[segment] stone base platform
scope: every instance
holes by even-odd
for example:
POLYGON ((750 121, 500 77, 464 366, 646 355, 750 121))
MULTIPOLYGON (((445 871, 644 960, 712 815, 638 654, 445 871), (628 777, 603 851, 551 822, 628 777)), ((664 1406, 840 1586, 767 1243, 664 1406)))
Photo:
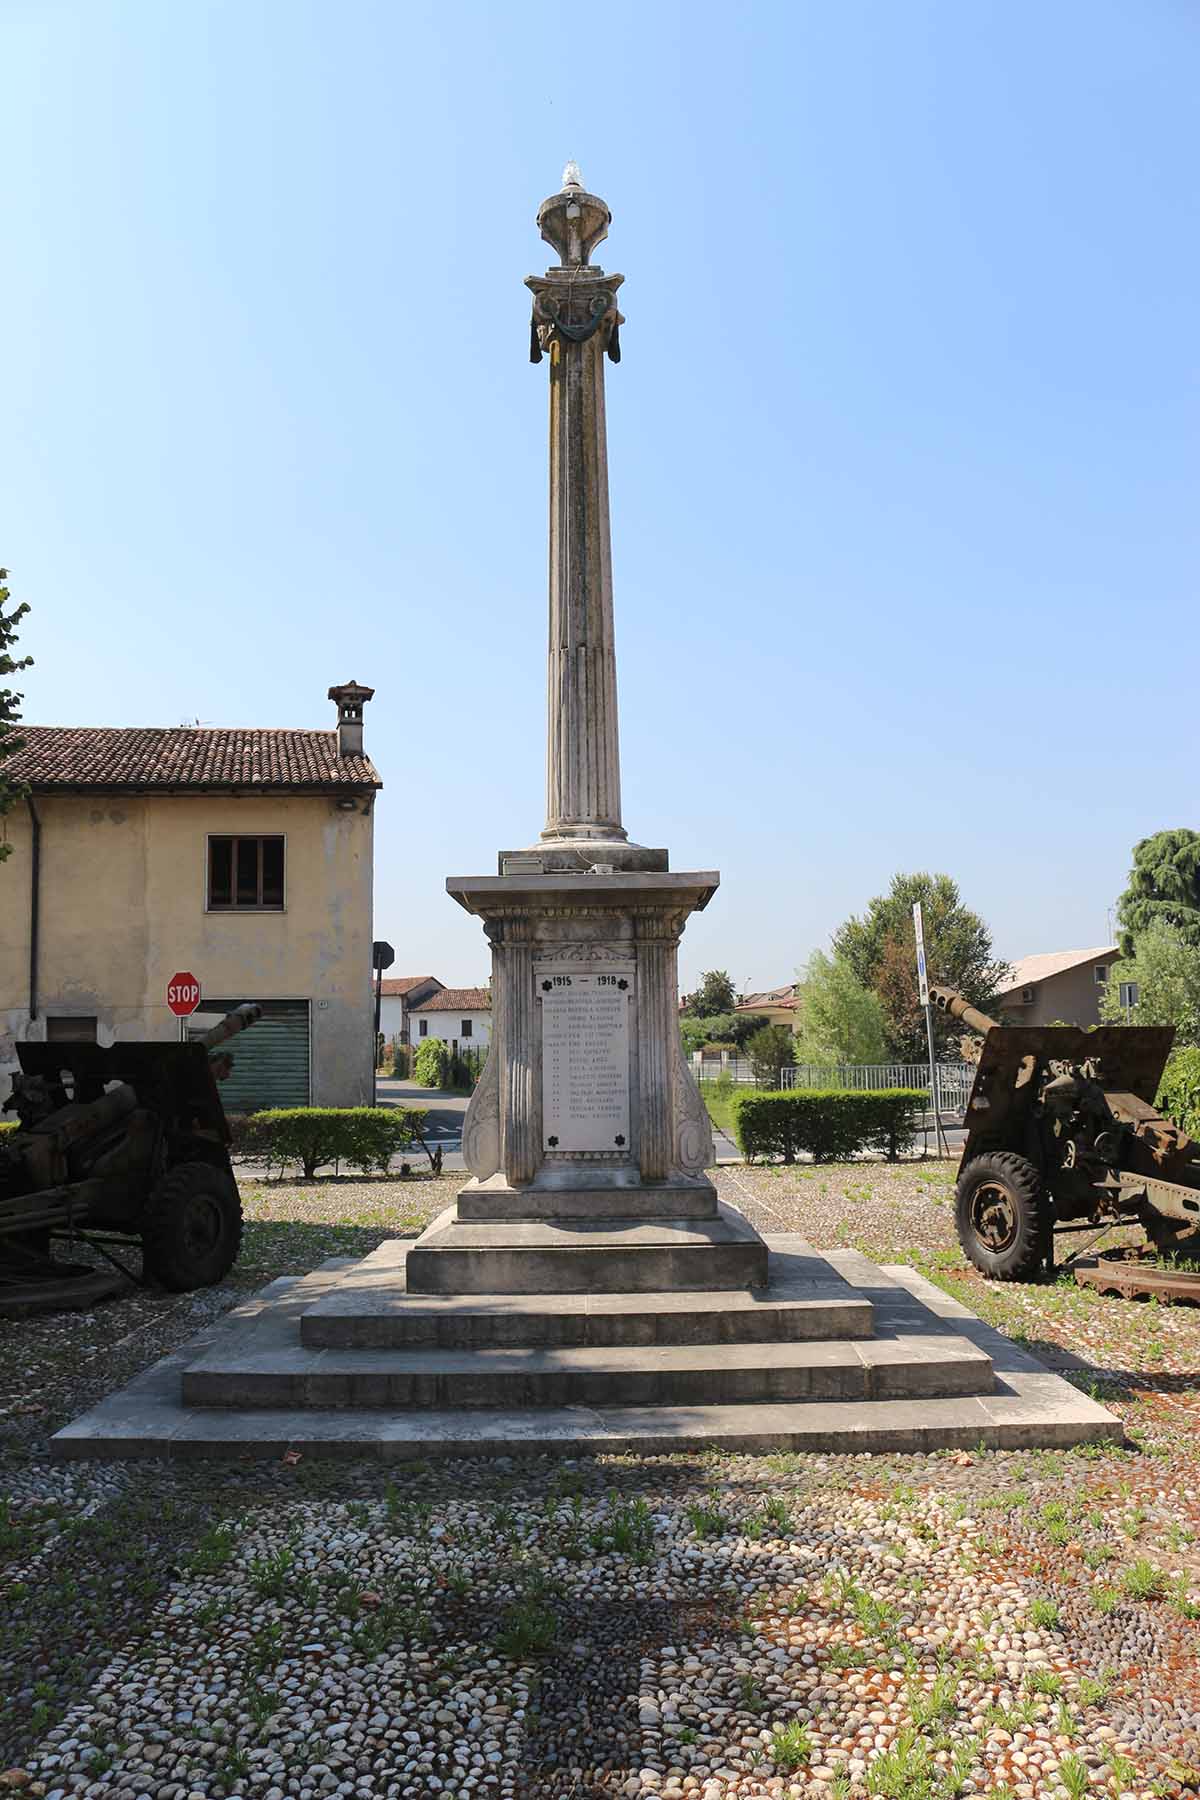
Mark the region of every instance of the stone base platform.
POLYGON ((53 1438, 58 1458, 277 1457, 290 1447, 307 1455, 390 1459, 538 1454, 813 1451, 898 1453, 956 1447, 1058 1447, 1123 1437, 1121 1422, 907 1268, 879 1269, 851 1251, 819 1257, 799 1238, 768 1239, 773 1280, 764 1294, 550 1295, 523 1304, 508 1295, 459 1301, 397 1296, 385 1306, 365 1264, 332 1263, 306 1277, 275 1282, 53 1438), (358 1332, 392 1331, 398 1310, 411 1306, 416 1348, 363 1348, 358 1332), (490 1348, 438 1349, 453 1318, 490 1348), (312 1340, 331 1331, 344 1341, 323 1347, 312 1340), (756 1336, 759 1306, 772 1337, 756 1336), (874 1335, 852 1335, 868 1320, 874 1335), (579 1343, 555 1342, 558 1329, 579 1343))
POLYGON ((390 1240, 352 1267, 301 1315, 300 1342, 313 1349, 356 1349, 657 1346, 870 1339, 874 1330, 874 1307, 801 1240, 780 1238, 769 1260, 770 1287, 744 1291, 511 1295, 425 1295, 408 1291, 407 1269, 414 1247, 411 1241, 390 1240))
POLYGON ((765 1287, 768 1277, 766 1244, 740 1212, 721 1203, 714 1218, 672 1218, 546 1219, 475 1222, 464 1220, 453 1206, 434 1220, 411 1247, 407 1261, 407 1286, 412 1293, 453 1295, 502 1294, 517 1295, 726 1291, 765 1287))

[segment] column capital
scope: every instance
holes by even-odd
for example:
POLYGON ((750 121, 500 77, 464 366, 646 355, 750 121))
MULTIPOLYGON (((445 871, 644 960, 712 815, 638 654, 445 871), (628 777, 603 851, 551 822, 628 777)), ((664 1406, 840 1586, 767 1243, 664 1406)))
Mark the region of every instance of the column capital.
POLYGON ((524 279, 533 296, 530 345, 530 362, 540 362, 545 351, 553 354, 555 345, 583 344, 599 333, 601 346, 613 362, 620 362, 619 326, 625 321, 616 304, 616 292, 625 279, 621 274, 606 275, 601 269, 552 269, 543 276, 529 276, 524 279))

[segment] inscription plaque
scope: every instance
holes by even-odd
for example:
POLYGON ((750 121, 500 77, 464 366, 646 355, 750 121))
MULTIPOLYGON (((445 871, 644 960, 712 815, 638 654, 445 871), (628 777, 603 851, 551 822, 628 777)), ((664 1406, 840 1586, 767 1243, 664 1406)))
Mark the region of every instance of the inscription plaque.
POLYGON ((536 963, 535 988, 542 1005, 543 1148, 550 1152, 606 1152, 618 1157, 629 1154, 630 1118, 629 1026, 635 965, 605 964, 593 968, 536 963))

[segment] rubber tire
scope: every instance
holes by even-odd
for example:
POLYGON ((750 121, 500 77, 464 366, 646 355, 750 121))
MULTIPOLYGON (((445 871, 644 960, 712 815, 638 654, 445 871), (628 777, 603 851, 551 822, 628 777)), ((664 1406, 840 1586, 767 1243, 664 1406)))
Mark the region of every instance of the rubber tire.
POLYGON ((1051 1237, 1052 1211, 1039 1171, 1028 1159, 1014 1152, 994 1151, 977 1156, 962 1170, 956 1188, 955 1224, 961 1247, 974 1266, 989 1278, 1012 1281, 1033 1278, 1044 1265, 1051 1237), (1000 1252, 989 1249, 980 1239, 971 1220, 971 1202, 984 1181, 1003 1186, 1010 1198, 1016 1215, 1016 1230, 1012 1243, 1000 1252))
POLYGON ((169 1290, 179 1292, 215 1284, 227 1274, 239 1255, 243 1232, 242 1208, 236 1184, 228 1172, 200 1161, 179 1164, 168 1172, 152 1193, 142 1225, 143 1267, 169 1290), (189 1225, 195 1226, 198 1211, 207 1226, 215 1222, 218 1228, 210 1241, 201 1245, 189 1240, 189 1225))

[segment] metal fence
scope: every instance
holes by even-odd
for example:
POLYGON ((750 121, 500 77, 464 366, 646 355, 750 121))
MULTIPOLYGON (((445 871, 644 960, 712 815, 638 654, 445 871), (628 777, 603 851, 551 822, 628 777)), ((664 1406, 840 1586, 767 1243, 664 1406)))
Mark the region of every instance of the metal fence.
MULTIPOLYGON (((794 1065, 778 1070, 779 1088, 841 1089, 874 1091, 899 1087, 929 1091, 929 1063, 893 1063, 873 1065, 794 1065)), ((940 1110, 945 1114, 964 1114, 975 1075, 975 1066, 961 1061, 936 1065, 940 1110)), ((701 1081, 714 1081, 723 1077, 739 1085, 754 1085, 753 1067, 748 1059, 723 1053, 719 1059, 694 1053, 691 1060, 694 1072, 701 1081)))

